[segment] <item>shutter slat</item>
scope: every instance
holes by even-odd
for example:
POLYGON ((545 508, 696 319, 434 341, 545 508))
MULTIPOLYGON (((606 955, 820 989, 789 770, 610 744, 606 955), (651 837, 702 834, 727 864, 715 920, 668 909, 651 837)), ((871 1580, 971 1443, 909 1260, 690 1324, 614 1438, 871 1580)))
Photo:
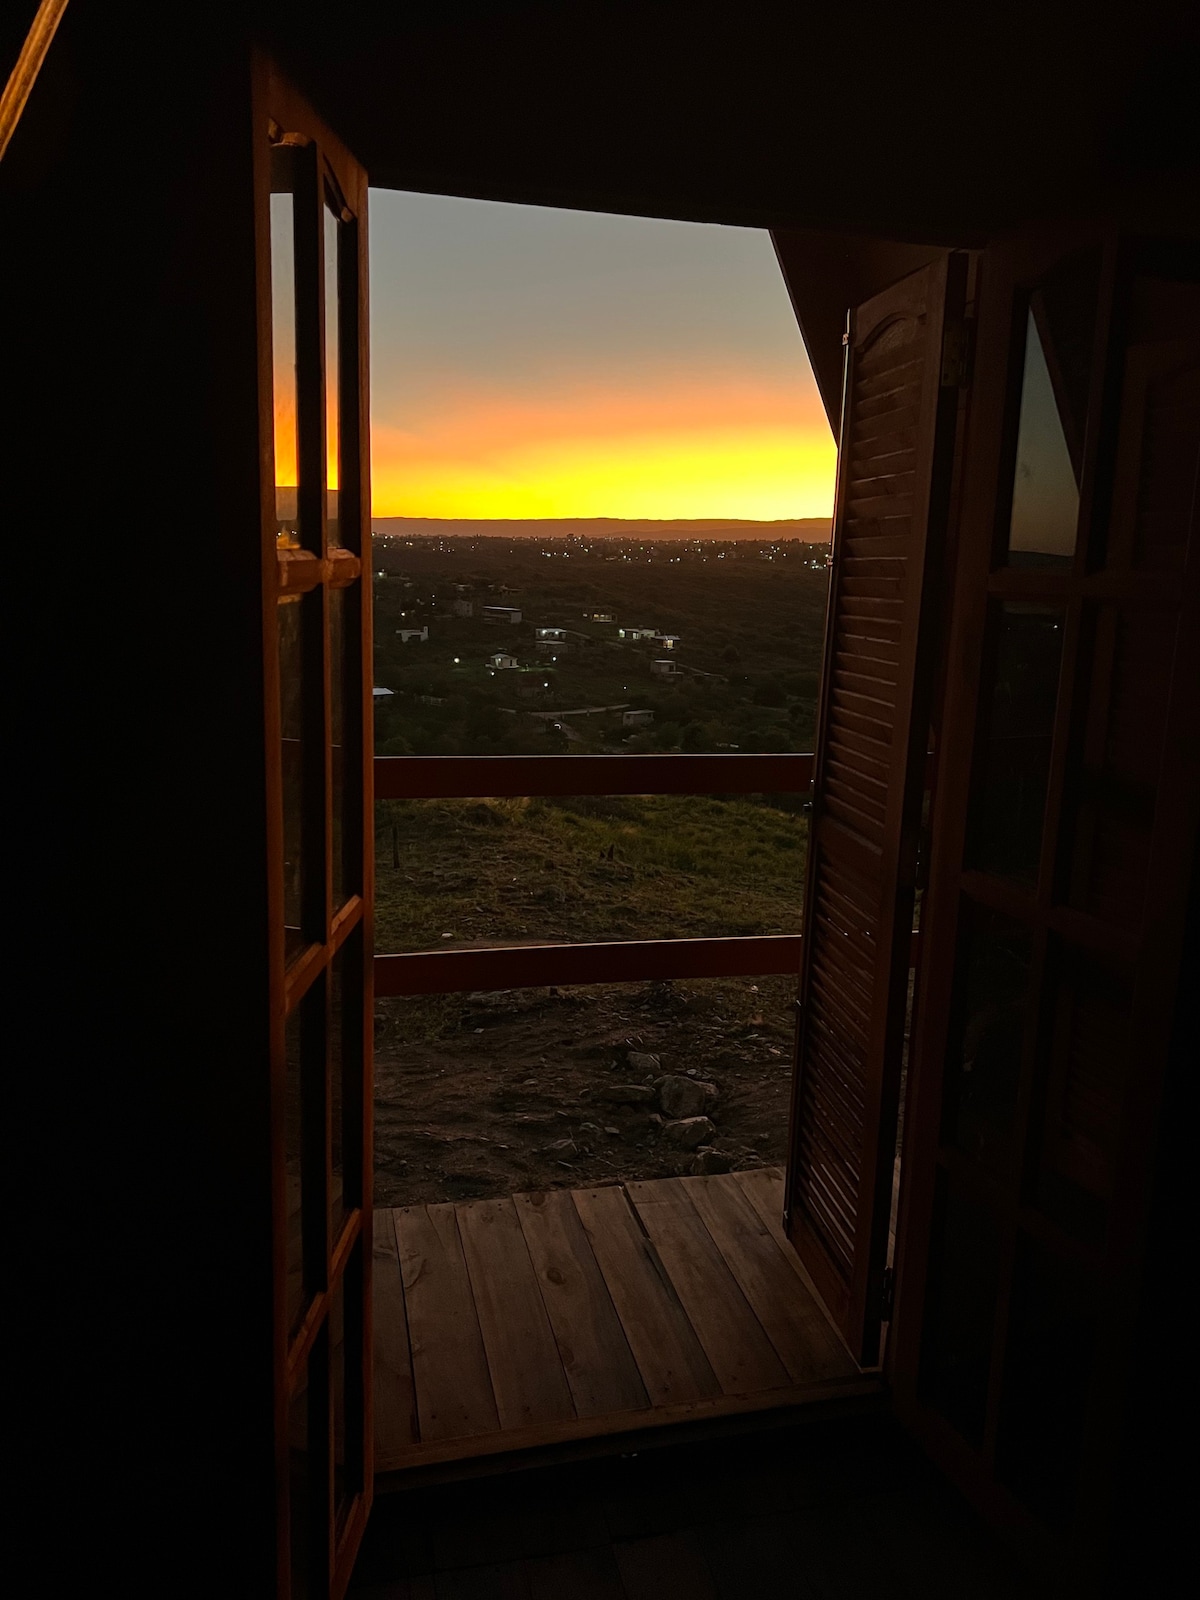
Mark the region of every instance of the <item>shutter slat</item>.
POLYGON ((861 532, 848 532, 844 545, 845 557, 905 557, 907 552, 903 535, 865 531, 861 532))
POLYGON ((880 453, 899 448, 912 448, 908 441, 915 440, 917 429, 917 409, 915 405, 883 413, 873 418, 859 418, 847 438, 852 461, 856 451, 874 448, 880 453))

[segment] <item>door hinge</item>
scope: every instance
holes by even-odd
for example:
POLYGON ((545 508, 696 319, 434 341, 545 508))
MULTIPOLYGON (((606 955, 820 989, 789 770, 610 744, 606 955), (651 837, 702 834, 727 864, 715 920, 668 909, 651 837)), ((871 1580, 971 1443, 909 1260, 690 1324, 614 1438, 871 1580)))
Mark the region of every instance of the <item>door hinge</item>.
POLYGON ((971 323, 965 321, 945 329, 943 340, 941 377, 941 386, 952 388, 965 387, 969 382, 972 350, 971 323))
POLYGON ((892 1314, 894 1301, 894 1269, 890 1265, 884 1270, 880 1294, 880 1320, 884 1322, 890 1322, 892 1314))

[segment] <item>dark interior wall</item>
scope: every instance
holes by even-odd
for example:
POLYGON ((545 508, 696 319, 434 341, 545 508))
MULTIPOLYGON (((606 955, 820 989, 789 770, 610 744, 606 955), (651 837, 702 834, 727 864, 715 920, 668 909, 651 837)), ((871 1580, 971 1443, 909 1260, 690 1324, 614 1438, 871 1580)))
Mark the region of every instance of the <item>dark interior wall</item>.
MULTIPOLYGON (((266 975, 257 431, 248 49, 240 7, 164 8, 130 0, 74 0, 0 174, 5 394, 6 643, 9 651, 7 1052, 18 1292, 16 1374, 35 1399, 35 1434, 17 1450, 34 1503, 54 1502, 70 1529, 36 1547, 41 1562, 70 1561, 131 1591, 265 1594, 270 1497, 266 1141, 266 975)), ((920 26, 900 7, 874 32, 859 7, 485 4, 357 5, 267 8, 283 54, 378 184, 935 243, 967 243, 1017 219, 1117 203, 1172 210, 1176 228, 1197 226, 1187 182, 1194 151, 1182 7, 1141 4, 1099 29, 1093 7, 1021 4, 920 26)), ((823 342, 842 311, 822 301, 823 342)))
POLYGON ((22 1348, 11 1369, 34 1395, 33 1437, 10 1451, 37 1503, 69 1524, 38 1541, 39 1594, 73 1592, 51 1579, 57 1562, 77 1563, 123 1591, 267 1594, 272 1489, 264 827, 255 309, 248 42, 220 7, 181 11, 74 0, 0 172, 3 251, 8 690, 8 950, 5 1013, 17 1253, 24 1271, 13 1320, 22 1348))
POLYGON ((980 5, 903 6, 876 0, 830 5, 817 0, 604 0, 434 0, 319 0, 300 9, 289 0, 260 0, 263 20, 284 59, 380 186, 765 226, 864 231, 895 239, 963 245, 1024 221, 1113 204, 1150 177, 1169 188, 1197 169, 1196 129, 1189 109, 1197 62, 1196 9, 1180 0, 1117 4, 1099 15, 1090 0, 1007 0, 980 5))

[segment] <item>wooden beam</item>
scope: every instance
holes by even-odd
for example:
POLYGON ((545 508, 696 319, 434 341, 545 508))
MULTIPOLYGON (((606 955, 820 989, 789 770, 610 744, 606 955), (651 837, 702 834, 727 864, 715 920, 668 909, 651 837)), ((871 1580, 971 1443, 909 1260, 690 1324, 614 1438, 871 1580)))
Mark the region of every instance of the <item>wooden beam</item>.
POLYGON ((683 754, 632 756, 625 755, 437 756, 376 757, 374 763, 375 799, 390 799, 665 794, 805 793, 811 785, 813 756, 808 754, 699 755, 683 754))
POLYGON ((375 961, 375 997, 503 989, 526 986, 571 985, 693 978, 799 974, 801 938, 797 935, 631 941, 435 951, 376 956, 375 961))
POLYGON ((0 99, 0 160, 5 153, 45 59, 66 7, 67 0, 42 0, 40 4, 18 58, 0 99))

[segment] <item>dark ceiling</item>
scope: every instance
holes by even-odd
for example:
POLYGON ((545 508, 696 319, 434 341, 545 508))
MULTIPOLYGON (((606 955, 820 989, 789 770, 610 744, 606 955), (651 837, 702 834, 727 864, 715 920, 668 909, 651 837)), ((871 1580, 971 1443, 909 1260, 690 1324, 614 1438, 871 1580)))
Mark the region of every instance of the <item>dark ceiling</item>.
POLYGON ((1177 214, 1197 165, 1194 101, 1198 83, 1196 5, 1008 0, 1004 4, 890 5, 642 0, 443 0, 443 4, 331 0, 300 7, 263 0, 270 45, 381 186, 766 226, 835 229, 947 244, 977 242, 998 230, 1045 216, 1105 212, 1177 214))

